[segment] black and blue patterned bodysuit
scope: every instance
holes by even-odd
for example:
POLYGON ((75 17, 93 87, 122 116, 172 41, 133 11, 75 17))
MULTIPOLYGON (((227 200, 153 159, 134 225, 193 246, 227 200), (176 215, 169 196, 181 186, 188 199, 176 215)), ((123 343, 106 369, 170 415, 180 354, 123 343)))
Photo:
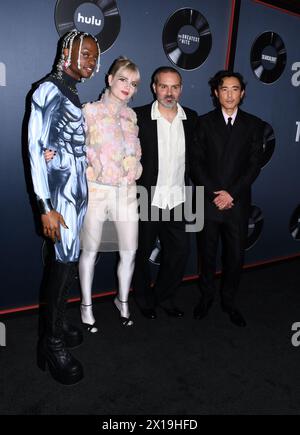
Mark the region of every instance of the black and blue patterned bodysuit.
POLYGON ((32 179, 35 193, 38 201, 49 204, 63 216, 68 229, 61 227, 61 241, 55 243, 56 260, 62 262, 73 262, 78 261, 80 250, 79 234, 87 207, 86 156, 84 122, 78 97, 69 91, 75 87, 75 80, 65 75, 64 80, 59 82, 52 78, 41 83, 32 96, 31 113, 29 124, 29 149, 32 179), (46 164, 43 153, 47 148, 56 151, 56 156, 46 164))

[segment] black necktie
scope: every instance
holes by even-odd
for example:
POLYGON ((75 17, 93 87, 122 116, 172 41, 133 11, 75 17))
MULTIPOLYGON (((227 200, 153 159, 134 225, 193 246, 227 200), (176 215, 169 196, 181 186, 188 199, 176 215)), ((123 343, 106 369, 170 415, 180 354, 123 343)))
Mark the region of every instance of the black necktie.
POLYGON ((232 118, 230 117, 228 118, 227 127, 229 134, 232 132, 233 125, 232 124, 232 118))

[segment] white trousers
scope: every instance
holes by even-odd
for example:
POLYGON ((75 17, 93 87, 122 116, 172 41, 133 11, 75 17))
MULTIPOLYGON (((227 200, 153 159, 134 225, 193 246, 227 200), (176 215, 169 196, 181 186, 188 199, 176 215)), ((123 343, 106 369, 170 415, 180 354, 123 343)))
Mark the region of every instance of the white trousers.
POLYGON ((79 262, 79 271, 82 294, 82 304, 89 305, 92 303, 91 292, 96 258, 99 251, 112 251, 119 250, 120 258, 117 271, 119 286, 119 299, 123 301, 127 301, 134 267, 135 252, 137 248, 138 234, 138 217, 136 193, 136 186, 120 187, 101 185, 94 183, 89 183, 89 192, 88 209, 84 221, 81 233, 81 243, 82 251, 79 262))

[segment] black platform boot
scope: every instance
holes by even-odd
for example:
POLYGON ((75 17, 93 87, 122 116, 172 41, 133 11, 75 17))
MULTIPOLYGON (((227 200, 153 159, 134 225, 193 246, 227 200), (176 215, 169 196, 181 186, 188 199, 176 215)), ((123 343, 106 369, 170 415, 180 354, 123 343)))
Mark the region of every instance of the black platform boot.
MULTIPOLYGON (((63 339, 67 348, 74 348, 79 346, 83 341, 83 334, 81 330, 73 325, 67 320, 65 314, 62 327, 63 335, 63 339)), ((65 304, 67 297, 68 292, 73 286, 75 287, 77 286, 76 281, 78 278, 78 263, 68 263, 74 267, 70 268, 69 286, 65 295, 65 304)))
POLYGON ((71 324, 65 319, 63 322, 62 330, 63 334, 63 339, 67 348, 74 348, 79 346, 83 341, 83 336, 82 331, 78 328, 71 324))
POLYGON ((38 347, 38 365, 44 371, 47 365, 53 378, 59 382, 66 385, 71 385, 80 381, 83 377, 83 369, 81 364, 71 354, 66 347, 64 339, 63 325, 65 321, 65 306, 67 293, 73 282, 75 263, 61 263, 56 261, 52 261, 45 288, 46 307, 45 311, 46 321, 46 330, 44 335, 40 340, 38 347))

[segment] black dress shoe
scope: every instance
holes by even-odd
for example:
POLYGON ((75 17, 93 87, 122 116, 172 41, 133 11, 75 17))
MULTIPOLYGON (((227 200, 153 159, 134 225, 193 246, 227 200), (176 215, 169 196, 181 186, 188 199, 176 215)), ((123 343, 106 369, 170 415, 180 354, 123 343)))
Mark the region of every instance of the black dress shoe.
POLYGON ((141 309, 141 312, 143 316, 149 319, 153 320, 157 318, 157 315, 155 310, 150 308, 151 309, 141 309))
POLYGON ((178 318, 182 318, 184 316, 184 312, 175 307, 170 308, 162 307, 166 314, 171 317, 178 318))
POLYGON ((229 316, 231 322, 235 325, 239 327, 246 327, 246 322, 242 315, 238 310, 234 309, 223 309, 223 311, 227 313, 229 316))
POLYGON ((212 305, 213 301, 213 299, 208 300, 210 301, 205 301, 202 299, 195 308, 194 311, 194 318, 200 320, 202 319, 207 315, 209 310, 212 305))

